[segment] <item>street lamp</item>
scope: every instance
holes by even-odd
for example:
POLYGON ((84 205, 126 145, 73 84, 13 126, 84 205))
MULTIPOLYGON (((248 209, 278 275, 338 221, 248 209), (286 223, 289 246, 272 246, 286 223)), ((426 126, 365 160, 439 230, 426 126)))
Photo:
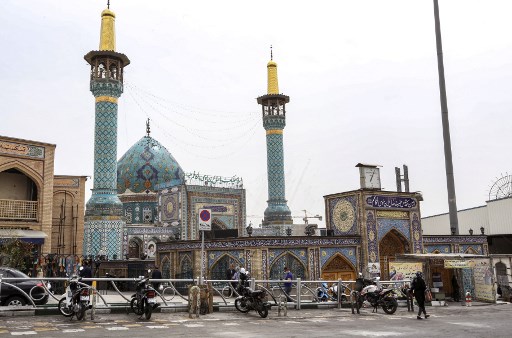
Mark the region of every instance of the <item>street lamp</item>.
POLYGON ((253 232, 252 223, 253 222, 250 222, 246 229, 246 231, 249 237, 251 237, 253 232))
POLYGON ((485 229, 482 225, 482 227, 480 227, 481 234, 484 235, 485 233, 484 234, 485 230, 485 229))
POLYGON ((174 233, 174 238, 175 240, 179 240, 180 239, 180 235, 179 232, 175 232, 177 233, 174 233))
POLYGON ((288 227, 286 230, 286 232, 287 236, 291 236, 292 235, 292 231, 291 227, 288 227))
POLYGON ((473 235, 473 230, 471 227, 469 230, 469 234, 472 235, 473 235))

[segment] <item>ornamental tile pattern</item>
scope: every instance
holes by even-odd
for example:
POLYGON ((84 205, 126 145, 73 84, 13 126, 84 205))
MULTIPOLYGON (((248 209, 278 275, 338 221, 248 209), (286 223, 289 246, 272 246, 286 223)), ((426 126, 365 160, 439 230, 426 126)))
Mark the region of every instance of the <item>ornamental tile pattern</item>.
MULTIPOLYGON (((227 241, 204 242, 207 249, 235 249, 255 247, 293 248, 302 247, 329 246, 356 246, 361 244, 361 239, 356 237, 340 238, 318 237, 314 238, 310 237, 306 238, 290 238, 276 238, 234 239, 227 241)), ((178 250, 196 250, 201 248, 201 241, 181 241, 173 243, 164 243, 159 247, 159 251, 178 250)))
POLYGON ((250 250, 246 250, 245 252, 246 256, 246 260, 245 258, 246 263, 245 266, 246 266, 246 270, 250 272, 252 271, 252 251, 250 250))
POLYGON ((425 235, 427 236, 423 236, 423 243, 451 243, 455 244, 460 243, 477 243, 479 244, 487 242, 487 236, 452 236, 448 235, 444 236, 429 236, 425 235))
POLYGON ((471 244, 460 244, 459 247, 459 252, 462 253, 466 253, 468 250, 473 249, 471 250, 475 252, 467 252, 470 253, 475 253, 480 255, 483 254, 482 246, 481 245, 471 244))
POLYGON ((290 253, 292 254, 303 263, 304 266, 307 266, 307 248, 291 248, 293 247, 286 249, 275 249, 269 248, 269 263, 271 267, 273 263, 276 259, 277 259, 281 257, 284 253, 290 253))
POLYGON ((467 291, 470 291, 473 299, 477 298, 476 297, 473 281, 474 280, 473 275, 473 269, 460 269, 462 270, 463 290, 464 288, 463 292, 464 296, 467 291))
POLYGON ((330 258, 337 253, 339 253, 349 261, 353 266, 355 268, 357 267, 356 252, 356 247, 346 247, 342 248, 320 248, 320 264, 322 269, 323 267, 330 258))
POLYGON ((178 163, 169 151, 156 140, 148 136, 144 136, 127 151, 121 158, 117 164, 117 190, 120 195, 128 189, 133 193, 154 192, 157 190, 185 184, 185 176, 184 172, 178 163))
POLYGON ((268 199, 285 199, 284 166, 283 139, 281 134, 269 134, 267 137, 267 163, 268 185, 268 199))
POLYGON ((412 212, 412 225, 413 237, 412 235, 414 253, 415 253, 419 254, 423 252, 423 238, 421 224, 419 214, 416 212, 412 212))
POLYGON ((263 280, 268 280, 268 261, 267 250, 263 249, 262 252, 262 276, 263 280))
POLYGON ((115 103, 101 101, 96 103, 95 136, 94 146, 95 150, 94 163, 94 189, 116 189, 117 170, 117 115, 118 105, 115 103))
POLYGON ((346 196, 346 197, 330 199, 329 202, 329 224, 331 224, 331 229, 334 230, 335 235, 357 234, 358 214, 357 212, 358 208, 358 201, 357 196, 346 196))
POLYGON ((440 244, 438 245, 425 245, 424 248, 424 253, 434 253, 434 252, 442 254, 449 253, 451 253, 451 245, 449 244, 440 244))
POLYGON ((211 250, 213 251, 208 251, 208 268, 211 269, 217 262, 220 259, 225 255, 227 255, 231 258, 235 260, 241 267, 245 266, 245 261, 244 250, 233 250, 225 251, 227 250, 222 251, 218 250, 211 250))
POLYGON ((397 230, 399 232, 409 241, 411 240, 409 220, 389 219, 377 219, 378 229, 378 241, 380 241, 387 233, 393 229, 397 230))
POLYGON ((378 245, 377 236, 377 229, 374 211, 370 210, 366 210, 366 223, 367 233, 368 253, 369 257, 368 258, 368 263, 378 263, 379 261, 378 245))
POLYGON ((115 254, 120 259, 122 252, 122 246, 125 224, 123 220, 95 220, 93 221, 86 221, 84 224, 84 255, 87 256, 91 255, 96 256, 103 248, 110 259, 112 259, 115 254))

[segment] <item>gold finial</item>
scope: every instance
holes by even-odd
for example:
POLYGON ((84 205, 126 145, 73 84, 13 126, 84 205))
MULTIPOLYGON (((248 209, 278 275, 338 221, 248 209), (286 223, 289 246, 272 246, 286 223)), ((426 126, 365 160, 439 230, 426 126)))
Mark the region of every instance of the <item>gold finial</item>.
POLYGON ((109 9, 110 4, 110 0, 107 3, 107 8, 101 14, 102 18, 101 25, 100 40, 100 44, 99 49, 102 50, 115 51, 115 13, 109 9))
POLYGON ((277 65, 273 60, 272 45, 271 48, 271 60, 268 62, 267 67, 268 82, 267 83, 267 94, 279 94, 278 83, 277 69, 277 65))
POLYGON ((147 137, 150 137, 150 119, 148 118, 146 122, 146 129, 147 137))

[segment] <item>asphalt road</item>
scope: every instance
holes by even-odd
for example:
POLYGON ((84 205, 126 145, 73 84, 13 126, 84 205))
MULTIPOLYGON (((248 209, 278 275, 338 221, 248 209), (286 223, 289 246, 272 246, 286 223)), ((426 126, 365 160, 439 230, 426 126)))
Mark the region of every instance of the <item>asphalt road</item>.
POLYGON ((149 336, 153 338, 162 337, 242 337, 246 338, 267 336, 286 337, 398 337, 511 337, 510 321, 512 317, 512 304, 498 305, 475 306, 468 308, 457 305, 445 307, 428 307, 427 312, 432 316, 425 320, 417 320, 415 313, 407 312, 406 308, 401 308, 393 315, 387 315, 380 311, 376 314, 367 309, 362 310, 361 315, 354 315, 347 309, 289 310, 286 317, 278 317, 276 308, 272 310, 267 318, 262 319, 253 310, 247 314, 235 312, 218 312, 202 316, 198 319, 189 319, 187 313, 154 313, 150 321, 144 320, 133 314, 97 314, 95 320, 91 321, 88 315, 84 321, 71 320, 58 315, 23 317, 0 317, 0 338, 14 336, 28 335, 38 337, 138 337, 149 336))

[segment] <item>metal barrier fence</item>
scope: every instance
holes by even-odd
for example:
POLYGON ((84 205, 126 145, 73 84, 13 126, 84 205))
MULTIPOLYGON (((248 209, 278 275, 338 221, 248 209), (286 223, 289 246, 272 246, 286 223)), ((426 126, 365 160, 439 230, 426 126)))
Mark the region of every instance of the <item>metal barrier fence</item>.
MULTIPOLYGON (((281 299, 288 298, 293 307, 299 311, 304 304, 322 304, 326 307, 335 307, 340 308, 345 304, 350 305, 352 313, 359 312, 360 305, 359 300, 360 290, 356 286, 359 281, 323 280, 302 280, 298 278, 292 281, 292 290, 290 294, 286 294, 283 284, 291 281, 275 280, 263 280, 249 279, 249 287, 254 290, 258 289, 265 290, 268 296, 268 300, 272 305, 281 306, 281 299), (319 292, 323 283, 327 283, 331 291, 327 291, 327 297, 321 297, 319 292)), ((0 299, 2 299, 2 292, 4 292, 4 304, 9 300, 1 286, 8 285, 20 292, 33 307, 37 307, 34 302, 42 299, 47 295, 57 303, 44 305, 57 307, 58 302, 64 295, 50 291, 47 287, 48 283, 61 283, 65 285, 69 279, 60 277, 30 278, 22 278, 4 277, 0 274, 0 299), (40 282, 27 293, 15 284, 22 280, 32 280, 40 282), (38 287, 45 291, 41 298, 34 299, 33 295, 38 287)), ((141 280, 140 278, 82 278, 80 284, 93 290, 93 295, 98 297, 100 303, 93 299, 93 307, 103 307, 107 308, 123 306, 129 306, 131 294, 127 297, 126 293, 119 290, 118 283, 135 283, 141 280), (102 288, 93 287, 83 283, 91 281, 96 283, 92 285, 102 285, 102 288), (118 296, 114 298, 110 296, 118 296)), ((185 292, 178 292, 184 288, 176 285, 200 285, 199 277, 195 279, 150 279, 149 283, 157 283, 162 286, 156 288, 157 296, 161 299, 163 308, 181 308, 188 307, 189 297, 185 292)), ((217 307, 231 307, 235 304, 229 299, 238 297, 239 295, 232 280, 207 280, 213 295, 217 307)), ((391 286, 398 299, 402 299, 407 302, 408 309, 412 311, 412 302, 409 295, 404 290, 410 280, 402 280, 400 281, 380 281, 380 284, 391 286)))

